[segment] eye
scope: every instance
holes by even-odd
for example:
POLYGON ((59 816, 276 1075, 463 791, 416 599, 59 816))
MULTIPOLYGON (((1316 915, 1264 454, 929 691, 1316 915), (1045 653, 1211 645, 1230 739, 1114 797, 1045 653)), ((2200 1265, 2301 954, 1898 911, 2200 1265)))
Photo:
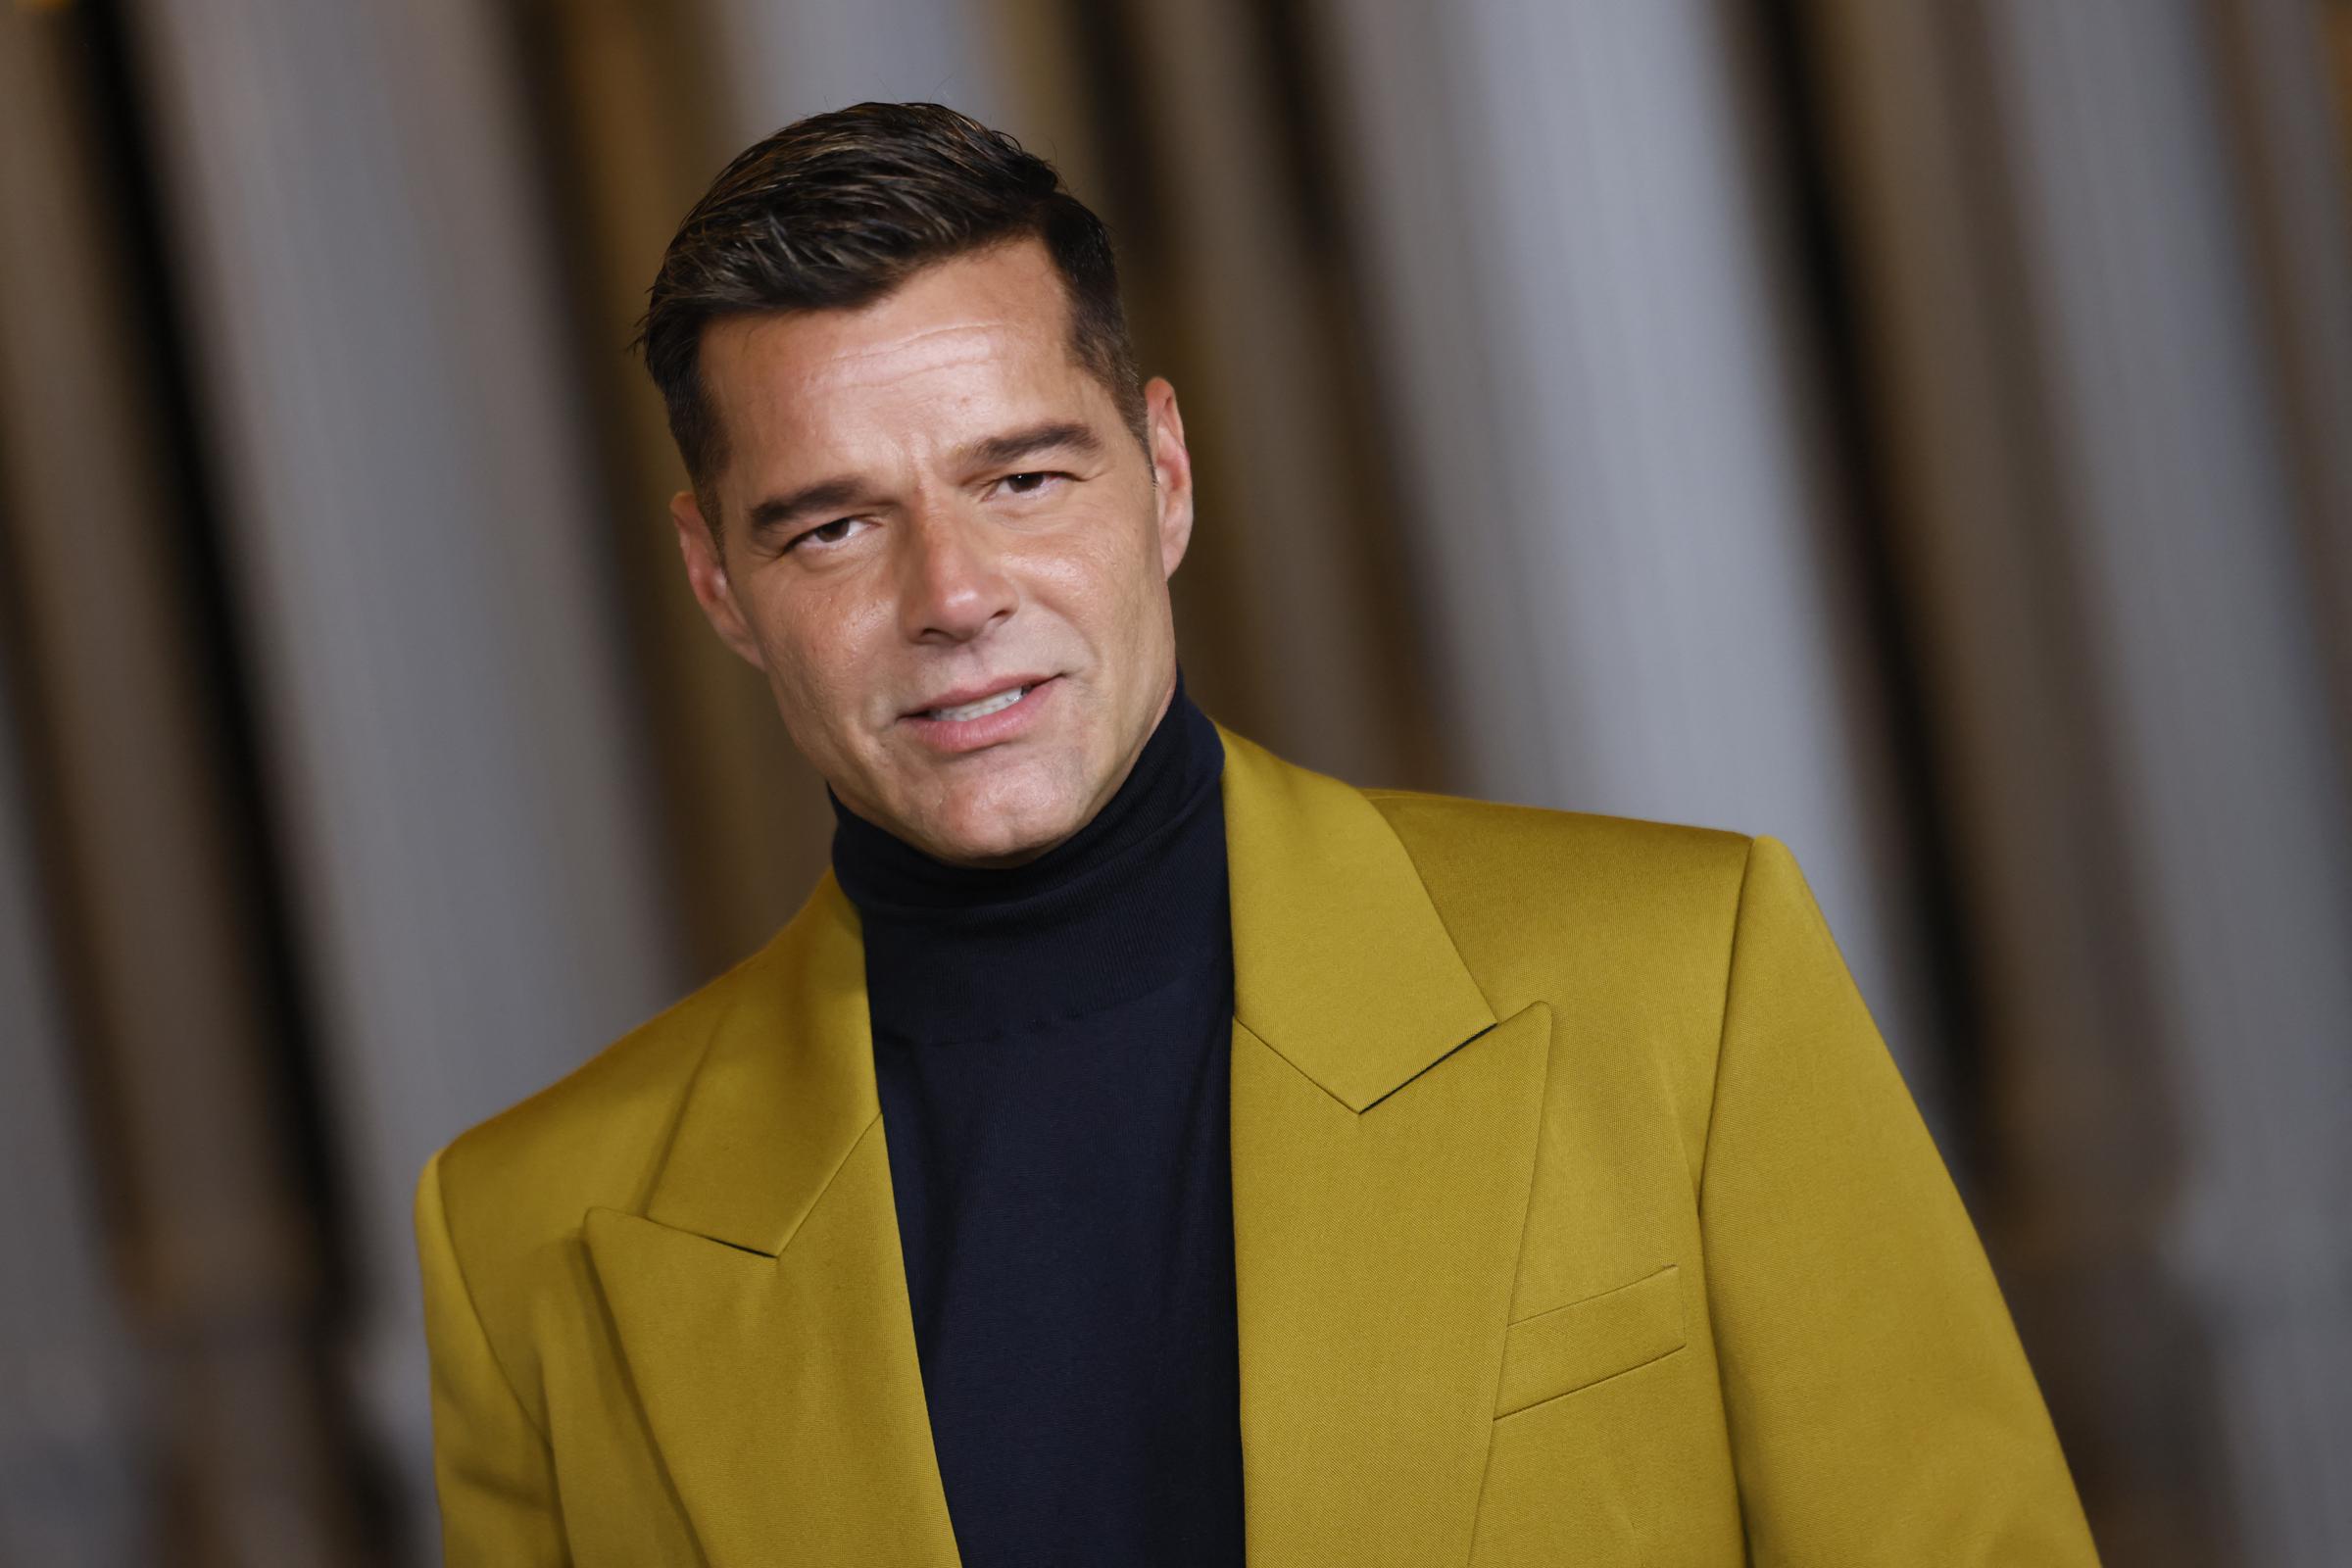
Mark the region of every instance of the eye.
POLYGON ((1052 471, 1037 470, 1020 472, 1007 475, 998 481, 1008 493, 1017 496, 1031 496, 1039 494, 1046 489, 1051 481, 1066 478, 1067 475, 1052 471))
POLYGON ((798 548, 805 542, 813 542, 820 547, 840 543, 847 535, 847 531, 859 520, 852 516, 834 519, 807 530, 793 538, 786 546, 787 551, 798 548))

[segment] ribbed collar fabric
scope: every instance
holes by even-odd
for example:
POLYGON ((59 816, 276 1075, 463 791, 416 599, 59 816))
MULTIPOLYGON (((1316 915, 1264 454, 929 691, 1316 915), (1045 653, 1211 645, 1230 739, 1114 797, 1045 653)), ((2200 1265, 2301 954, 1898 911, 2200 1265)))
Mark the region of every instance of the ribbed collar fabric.
POLYGON ((1212 721, 1188 699, 1179 667, 1170 704, 1112 798, 1069 840, 1025 864, 999 869, 945 863, 853 812, 827 789, 836 819, 831 858, 837 878, 859 914, 865 944, 869 1008, 876 1037, 920 1043, 978 1039, 1041 1022, 1095 1011, 1219 965, 1230 975, 1230 933, 1220 779, 1225 755, 1212 721))

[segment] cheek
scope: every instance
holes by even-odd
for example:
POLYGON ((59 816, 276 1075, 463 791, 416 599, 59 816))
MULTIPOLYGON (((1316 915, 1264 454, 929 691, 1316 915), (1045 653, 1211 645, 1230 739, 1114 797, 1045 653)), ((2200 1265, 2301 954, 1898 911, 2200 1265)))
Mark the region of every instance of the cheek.
POLYGON ((1153 604, 1166 580, 1159 569, 1157 541, 1148 509, 1142 515, 1102 515, 1059 541, 1056 548, 1041 553, 1035 579, 1062 602, 1085 613, 1101 631, 1132 637, 1148 632, 1153 604))
POLYGON ((759 633, 779 697, 794 710, 801 729, 821 733, 853 723, 860 690, 858 675, 875 667, 866 648, 871 626, 887 619, 887 613, 864 609, 846 595, 809 593, 763 605, 759 633))

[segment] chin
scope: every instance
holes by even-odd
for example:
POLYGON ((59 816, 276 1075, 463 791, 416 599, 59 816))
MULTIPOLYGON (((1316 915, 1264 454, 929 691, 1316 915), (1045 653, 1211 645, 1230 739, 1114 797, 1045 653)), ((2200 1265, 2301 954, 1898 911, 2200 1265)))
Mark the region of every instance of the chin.
POLYGON ((1011 862, 1031 858, 1062 840, 1082 825, 1068 803, 1057 799, 1022 803, 979 802, 962 810, 952 811, 933 824, 937 856, 957 860, 1011 862))

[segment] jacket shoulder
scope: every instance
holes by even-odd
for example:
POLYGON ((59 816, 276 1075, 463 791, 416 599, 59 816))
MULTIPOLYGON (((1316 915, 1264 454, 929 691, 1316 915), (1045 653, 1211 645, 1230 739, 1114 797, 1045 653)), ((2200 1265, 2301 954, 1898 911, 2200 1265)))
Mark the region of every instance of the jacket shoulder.
POLYGON ((582 1214, 592 1206, 640 1207, 717 1022, 739 1003, 756 954, 633 1028, 560 1080, 461 1134, 436 1155, 427 1176, 438 1181, 452 1238, 462 1257, 490 1264, 519 1258, 576 1231, 582 1214))
POLYGON ((1530 914, 1569 920, 1616 948, 1684 940, 1700 930, 1727 939, 1753 836, 1742 832, 1659 820, 1523 806, 1409 790, 1366 788, 1363 792, 1396 833, 1457 942, 1479 942, 1528 930, 1530 914))
POLYGON ((1720 859, 1728 855, 1736 873, 1754 836, 1740 831, 1662 820, 1522 805, 1442 793, 1391 787, 1366 787, 1359 789, 1402 834, 1408 832, 1432 842, 1505 843, 1515 850, 1544 847, 1646 856, 1696 856, 1720 859))
POLYGON ((1542 1000, 1583 1036, 1645 1054, 1692 1148, 1702 1135, 1723 1018, 1734 932, 1754 835, 1683 823, 1519 806, 1412 791, 1364 790, 1397 835, 1464 963, 1499 1017, 1542 1000))

